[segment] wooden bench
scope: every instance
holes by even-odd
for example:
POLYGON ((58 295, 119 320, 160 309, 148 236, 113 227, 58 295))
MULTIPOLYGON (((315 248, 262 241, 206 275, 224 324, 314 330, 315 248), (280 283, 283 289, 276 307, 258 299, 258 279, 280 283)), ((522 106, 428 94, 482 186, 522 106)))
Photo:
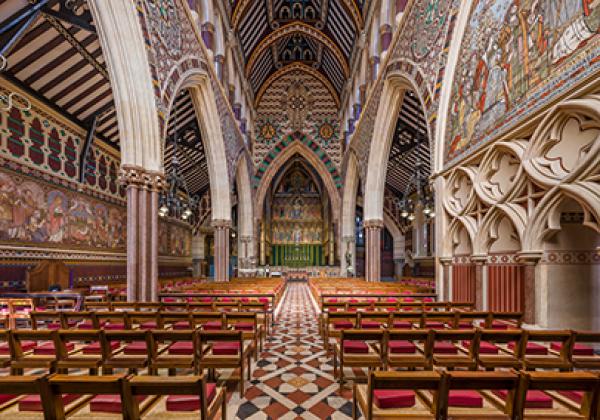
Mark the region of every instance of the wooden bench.
POLYGON ((369 372, 376 369, 383 368, 384 364, 385 338, 385 334, 383 330, 342 330, 339 342, 334 343, 333 358, 334 377, 337 376, 338 358, 339 360, 339 380, 340 386, 344 386, 344 367, 352 367, 367 368, 369 372))
POLYGON ((400 330, 392 329, 386 331, 386 340, 385 347, 386 351, 385 368, 403 368, 414 369, 418 368, 426 370, 430 370, 434 367, 432 358, 433 352, 433 330, 400 330))
POLYGON ((148 369, 151 374, 158 374, 158 369, 168 369, 169 376, 176 376, 176 369, 192 369, 196 375, 200 373, 199 360, 199 347, 197 334, 192 330, 179 330, 175 331, 167 330, 155 330, 147 335, 149 355, 148 369))
POLYGON ((463 368, 471 370, 476 370, 478 365, 476 356, 479 350, 479 338, 475 330, 462 330, 455 329, 451 330, 433 330, 433 347, 432 351, 433 363, 436 367, 443 367, 452 370, 456 368, 463 368), (466 351, 462 350, 466 347, 466 351))
POLYGON ((68 374, 70 369, 88 369, 90 375, 97 375, 104 362, 101 345, 100 330, 60 330, 54 335, 56 354, 56 369, 58 373, 64 374, 68 374), (71 350, 76 346, 80 347, 75 351, 71 350))
POLYGON ((552 331, 546 330, 526 330, 522 332, 524 344, 521 347, 521 357, 524 369, 528 370, 545 369, 556 369, 566 371, 571 369, 571 356, 573 345, 573 334, 567 330, 552 331), (549 343, 557 343, 561 349, 557 351, 548 349, 549 343), (529 354, 530 352, 535 354, 529 354))

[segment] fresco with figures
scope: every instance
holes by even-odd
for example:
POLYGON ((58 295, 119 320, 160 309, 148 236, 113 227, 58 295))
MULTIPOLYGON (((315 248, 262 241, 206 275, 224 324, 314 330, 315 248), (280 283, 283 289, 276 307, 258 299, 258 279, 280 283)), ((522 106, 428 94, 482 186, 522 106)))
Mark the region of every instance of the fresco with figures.
POLYGON ((591 0, 479 0, 474 3, 462 44, 452 88, 452 96, 445 149, 445 161, 449 163, 481 144, 496 137, 543 108, 562 94, 572 90, 579 83, 593 75, 600 67, 600 39, 597 35, 600 27, 600 2, 591 0))
POLYGON ((185 224, 179 224, 173 221, 169 222, 160 219, 159 224, 159 255, 168 256, 191 256, 191 251, 192 233, 190 227, 185 224))
POLYGON ((0 240, 4 242, 26 244, 48 245, 58 247, 102 248, 116 250, 124 250, 126 234, 126 214, 125 209, 65 189, 57 188, 49 184, 39 182, 31 178, 0 171, 0 240))

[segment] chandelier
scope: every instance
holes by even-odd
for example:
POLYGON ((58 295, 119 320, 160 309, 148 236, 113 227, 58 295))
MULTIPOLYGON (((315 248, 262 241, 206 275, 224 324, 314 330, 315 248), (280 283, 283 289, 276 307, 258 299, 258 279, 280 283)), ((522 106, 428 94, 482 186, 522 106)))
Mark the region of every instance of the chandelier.
POLYGON ((401 199, 396 198, 396 204, 400 212, 400 216, 410 222, 414 221, 416 217, 415 212, 417 205, 421 206, 424 215, 430 218, 435 217, 434 208, 434 199, 432 189, 428 182, 428 178, 426 174, 423 170, 423 164, 419 159, 415 165, 415 169, 413 174, 406 185, 405 191, 401 199))
POLYGON ((179 140, 177 129, 177 113, 174 114, 174 134, 171 141, 173 145, 173 156, 170 171, 166 177, 166 187, 161 193, 159 197, 159 208, 158 215, 163 218, 168 216, 178 218, 193 224, 195 215, 197 215, 197 210, 199 199, 190 194, 181 166, 178 155, 179 149, 179 140))

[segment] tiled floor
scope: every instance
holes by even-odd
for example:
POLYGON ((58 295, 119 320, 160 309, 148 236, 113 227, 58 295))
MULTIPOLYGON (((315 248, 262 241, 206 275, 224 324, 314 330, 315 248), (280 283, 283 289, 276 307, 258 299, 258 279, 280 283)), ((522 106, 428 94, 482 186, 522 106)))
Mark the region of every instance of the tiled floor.
POLYGON ((333 371, 331 359, 326 357, 318 331, 317 315, 309 294, 308 286, 303 283, 290 283, 283 301, 276 325, 253 371, 253 379, 242 400, 239 396, 239 392, 233 392, 227 413, 230 418, 251 419, 351 419, 351 391, 349 387, 340 394, 338 385, 332 375, 333 371))

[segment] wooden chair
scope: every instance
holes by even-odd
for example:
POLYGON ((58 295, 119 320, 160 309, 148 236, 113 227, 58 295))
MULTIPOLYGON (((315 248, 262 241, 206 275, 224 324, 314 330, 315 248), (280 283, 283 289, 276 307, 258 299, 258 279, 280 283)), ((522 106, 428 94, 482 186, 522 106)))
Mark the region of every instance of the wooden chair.
POLYGON ((160 310, 162 311, 169 312, 187 312, 188 310, 188 306, 187 302, 178 301, 170 302, 164 302, 164 300, 161 304, 160 310))
POLYGON ((374 311, 389 312, 393 312, 398 311, 398 303, 396 302, 385 302, 377 301, 379 302, 374 302, 372 305, 374 311))
POLYGON ((95 314, 98 323, 98 327, 105 330, 125 330, 132 329, 126 312, 110 311, 102 311, 95 314))
POLYGON ((338 312, 328 313, 325 320, 324 333, 324 347, 326 352, 329 353, 330 341, 333 337, 333 339, 339 338, 343 329, 354 329, 357 327, 358 317, 358 313, 345 311, 343 312, 338 312))
POLYGON ((333 356, 334 378, 337 374, 337 362, 339 357, 340 370, 339 368, 339 383, 342 388, 344 384, 344 367, 352 367, 367 368, 369 371, 384 367, 385 334, 383 330, 372 330, 358 329, 356 330, 341 330, 340 342, 336 342, 334 346, 333 356))
POLYGON ((441 393, 442 382, 440 373, 433 371, 420 371, 416 372, 371 372, 367 385, 355 383, 353 387, 353 419, 358 419, 360 409, 366 420, 394 418, 442 419, 440 412, 441 408, 437 400, 441 393), (433 402, 429 402, 423 398, 423 391, 428 391, 434 394, 433 402))
POLYGON ((138 302, 137 305, 137 311, 142 311, 147 312, 145 311, 152 312, 157 312, 161 310, 161 306, 162 306, 160 302, 138 302))
POLYGON ((240 305, 240 303, 236 301, 228 302, 220 301, 214 303, 214 307, 215 311, 224 312, 230 312, 239 311, 240 305))
POLYGON ((263 341, 270 332, 271 320, 271 315, 268 308, 268 304, 259 302, 241 302, 240 307, 241 312, 256 312, 259 324, 263 325, 263 341))
POLYGON ((90 375, 97 375, 103 363, 99 330, 60 330, 54 336, 54 345, 56 349, 56 369, 58 373, 68 374, 70 369, 88 369, 90 375), (80 347, 74 353, 72 349, 76 346, 80 347))
POLYGON ((325 331, 327 324, 327 318, 330 313, 341 312, 346 312, 347 304, 348 303, 336 301, 329 303, 324 302, 321 306, 321 311, 319 315, 319 332, 324 339, 325 335, 325 331))
POLYGON ((111 303, 109 302, 85 302, 85 310, 87 311, 100 312, 107 311, 111 311, 111 303))
POLYGON ((262 352, 263 346, 262 340, 264 336, 263 324, 258 323, 257 313, 253 312, 227 312, 224 314, 225 318, 225 324, 227 328, 242 331, 243 340, 250 340, 254 341, 255 355, 255 361, 258 357, 257 352, 262 352))
POLYGON ((521 356, 524 351, 524 336, 521 330, 489 330, 479 330, 479 350, 477 353, 478 366, 487 370, 493 370, 499 368, 508 368, 519 369, 522 367, 521 356), (504 346, 509 343, 513 343, 513 349, 504 346))
POLYGON ((433 330, 400 330, 392 329, 387 331, 385 347, 386 351, 385 368, 403 368, 414 369, 419 368, 430 371, 433 367, 433 330))
POLYGON ((376 329, 387 328, 390 323, 391 316, 388 312, 374 311, 366 311, 364 312, 360 312, 358 318, 358 327, 364 329, 376 329))
POLYGON ((476 372, 443 372, 442 387, 438 401, 440 408, 440 418, 447 419, 457 418, 468 419, 507 418, 513 420, 520 420, 519 411, 516 407, 516 401, 518 394, 519 376, 516 371, 476 372), (484 391, 501 391, 506 397, 488 398, 488 394, 484 391))
POLYGON ((558 331, 536 330, 525 330, 523 333, 524 344, 521 349, 522 350, 521 357, 524 369, 528 370, 545 369, 556 369, 566 371, 571 370, 571 357, 574 337, 571 331, 565 330, 558 331), (551 343, 558 343, 560 347, 560 351, 550 351, 548 347, 551 343), (549 344, 540 344, 540 342, 549 344))
POLYGON ((469 312, 474 310, 476 305, 472 302, 448 302, 448 310, 464 312, 469 312))
POLYGON ((390 327, 396 329, 407 329, 418 328, 422 323, 422 312, 408 311, 401 311, 399 312, 393 312, 391 318, 391 322, 390 327))
POLYGON ((212 302, 199 302, 195 301, 193 302, 189 302, 187 306, 188 311, 195 312, 210 312, 214 311, 214 306, 212 302))
POLYGON ((133 312, 138 310, 138 304, 135 302, 120 301, 116 301, 111 303, 111 311, 118 312, 133 312))
POLYGON ((204 369, 208 369, 209 374, 209 378, 213 378, 216 369, 234 369, 239 368, 240 372, 238 377, 231 377, 240 381, 240 396, 244 396, 244 371, 247 366, 248 381, 251 377, 251 358, 255 351, 253 342, 248 340, 244 340, 241 331, 198 331, 198 337, 200 348, 200 359, 198 365, 201 373, 204 369))
POLYGON ((0 329, 0 368, 5 368, 9 366, 11 361, 10 350, 11 346, 10 345, 10 335, 9 330, 5 329, 0 329))
POLYGON ((56 331, 48 330, 11 330, 10 335, 11 361, 10 363, 11 375, 22 375, 25 369, 45 369, 52 374, 55 370, 56 356, 54 346, 56 331), (30 352, 24 349, 24 343, 31 342, 36 343, 30 352))
POLYGON ((161 311, 159 317, 160 315, 160 322, 163 328, 177 330, 188 330, 193 328, 192 323, 192 319, 190 313, 186 311, 161 311))
POLYGON ((96 313, 91 311, 82 311, 78 312, 61 312, 63 329, 77 329, 92 330, 99 329, 99 325, 98 321, 96 317, 96 313))
POLYGON ((31 319, 29 314, 35 310, 33 299, 25 298, 23 299, 9 299, 9 327, 12 329, 22 327, 24 323, 26 325, 30 325, 31 319))
POLYGON ((221 312, 217 312, 214 311, 210 312, 191 312, 191 321, 193 330, 199 328, 206 331, 222 330, 226 328, 224 321, 224 314, 221 312))
POLYGON ((159 312, 147 311, 133 311, 126 313, 127 320, 127 324, 133 329, 151 330, 158 329, 163 329, 162 318, 159 314, 159 312))
MULTIPOLYGON (((8 376, 0 376, 0 395, 13 395, 15 398, 6 401, 7 405, 9 406, 16 401, 16 397, 28 395, 38 395, 41 400, 43 409, 52 400, 50 388, 47 379, 46 379, 48 375, 10 375, 8 376)), ((48 413, 44 412, 45 418, 51 418, 48 413)))
POLYGON ((489 325, 488 319, 490 318, 490 312, 480 311, 473 311, 467 312, 457 311, 456 314, 457 318, 456 323, 456 328, 462 329, 483 328, 487 325, 489 325))
POLYGON ((100 335, 102 349, 103 365, 103 374, 112 374, 115 368, 128 369, 130 373, 136 373, 140 369, 147 368, 149 361, 149 353, 147 345, 148 341, 147 335, 152 333, 150 331, 134 330, 110 330, 108 331, 102 331, 100 335), (124 343, 124 346, 114 347, 113 342, 124 343))
POLYGON ((127 418, 126 405, 124 395, 124 383, 126 380, 126 375, 106 375, 102 376, 68 375, 56 374, 48 377, 47 380, 50 393, 50 398, 42 398, 46 420, 60 420, 64 419, 73 411, 92 399, 95 394, 101 394, 118 395, 121 397, 123 418, 127 418), (86 396, 82 401, 78 401, 75 408, 69 410, 65 410, 65 405, 62 396, 66 394, 86 396))
POLYGON ((197 334, 192 330, 155 330, 147 335, 149 355, 149 371, 153 374, 158 374, 158 369, 168 369, 169 376, 175 376, 178 369, 193 369, 195 375, 200 373, 198 364, 199 350, 199 346, 197 340, 197 334))
POLYGON ((579 369, 600 370, 600 355, 595 354, 594 347, 590 346, 590 344, 596 344, 600 343, 600 333, 595 332, 577 331, 573 331, 573 345, 571 358, 572 368, 579 369))
POLYGON ((63 321, 61 314, 63 312, 55 311, 33 311, 30 313, 31 321, 31 328, 34 330, 42 329, 51 330, 56 330, 64 328, 63 321))
POLYGON ((358 301, 356 302, 347 302, 347 306, 346 311, 351 312, 357 312, 368 311, 372 310, 373 306, 372 303, 364 301, 358 301))
POLYGON ((488 319, 488 322, 485 327, 487 329, 496 329, 500 330, 511 329, 520 329, 522 324, 523 316, 523 312, 490 312, 490 315, 488 319))
POLYGON ((479 349, 479 336, 475 330, 460 330, 455 329, 451 330, 433 330, 433 366, 446 368, 450 370, 457 368, 463 368, 471 370, 476 370, 478 365, 476 356, 479 349), (466 347, 466 351, 462 349, 466 347))
POLYGON ((457 314, 454 312, 440 311, 435 312, 424 312, 421 321, 420 328, 429 329, 437 329, 452 328, 456 328, 457 322, 457 314))
POLYGON ((521 419, 559 418, 564 419, 585 419, 589 420, 596 419, 599 413, 599 398, 600 380, 597 374, 589 372, 528 372, 522 371, 520 379, 517 401, 515 405, 521 419), (545 396, 545 407, 540 406, 539 395, 545 396), (549 391, 558 391, 551 395, 549 391))
POLYGON ((448 310, 448 303, 446 302, 423 302, 422 306, 422 310, 425 312, 447 312, 448 310))
MULTIPOLYGON (((136 400, 136 396, 169 396, 166 400, 166 408, 169 409, 169 402, 177 401, 182 402, 181 398, 173 399, 173 396, 191 396, 192 398, 183 401, 186 405, 197 404, 201 420, 215 419, 220 409, 221 419, 225 420, 227 416, 226 390, 222 387, 218 387, 214 384, 207 385, 204 375, 194 376, 160 377, 154 376, 134 376, 124 383, 123 405, 127 412, 123 417, 129 420, 137 420, 141 418, 139 406, 136 400)), ((156 418, 167 417, 164 413, 153 413, 162 409, 155 405, 148 415, 156 414, 156 418)))

